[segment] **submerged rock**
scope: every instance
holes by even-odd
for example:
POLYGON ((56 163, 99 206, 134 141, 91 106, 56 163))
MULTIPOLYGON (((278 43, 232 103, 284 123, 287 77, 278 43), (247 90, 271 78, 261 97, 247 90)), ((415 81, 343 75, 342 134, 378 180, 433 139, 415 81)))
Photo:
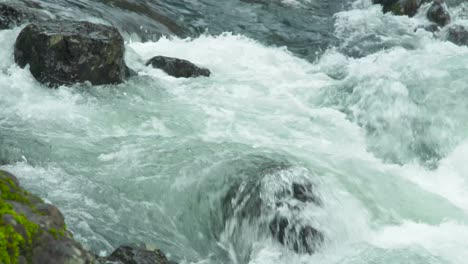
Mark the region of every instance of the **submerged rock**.
MULTIPOLYGON (((311 222, 300 213, 309 205, 320 207, 322 204, 321 200, 314 190, 314 185, 305 177, 299 177, 295 179, 294 175, 303 175, 307 173, 304 168, 296 168, 287 164, 271 162, 267 162, 247 176, 243 182, 233 185, 222 201, 223 209, 223 217, 225 225, 225 232, 230 232, 230 241, 245 240, 242 236, 243 233, 258 232, 258 236, 272 237, 286 247, 298 253, 313 254, 324 240, 324 236, 322 232, 315 228, 311 222)), ((245 247, 240 250, 249 251, 245 247)))
POLYGON ((428 23, 430 24, 422 25, 421 25, 415 28, 415 32, 416 31, 420 29, 422 29, 432 33, 436 33, 440 29, 438 25, 434 23, 428 23))
POLYGON ((68 85, 87 81, 94 85, 122 83, 131 74, 124 61, 124 41, 117 29, 108 26, 86 22, 64 21, 51 21, 30 24, 20 32, 15 44, 15 61, 21 68, 29 64, 32 75, 40 82, 51 86, 68 85))
POLYGON ((324 240, 323 234, 319 231, 313 227, 309 225, 303 225, 291 223, 289 219, 283 216, 276 216, 270 223, 269 227, 272 234, 280 243, 294 250, 295 252, 313 254, 324 240))
POLYGON ((159 250, 150 250, 145 247, 147 246, 129 245, 123 245, 118 248, 109 256, 105 258, 100 258, 97 263, 104 264, 170 264, 165 255, 159 250))
POLYGON ((0 29, 8 29, 12 28, 21 24, 28 19, 25 10, 20 8, 21 7, 9 5, 4 3, 0 3, 0 29))
POLYGON ((391 12, 396 15, 406 15, 411 17, 415 15, 422 4, 423 3, 427 2, 429 0, 373 0, 373 4, 379 4, 383 6, 383 11, 384 13, 391 12))
POLYGON ((177 78, 186 78, 204 76, 208 77, 212 74, 208 69, 199 67, 189 61, 181 59, 162 56, 156 56, 149 60, 146 64, 162 70, 166 72, 167 74, 177 78))
POLYGON ((84 250, 82 246, 72 238, 72 234, 67 231, 63 216, 55 206, 49 204, 45 204, 41 199, 29 193, 21 188, 16 177, 9 173, 4 171, 0 171, 0 209, 1 213, 0 224, 0 233, 4 236, 0 236, 0 245, 5 246, 4 251, 0 253, 0 263, 26 263, 41 264, 45 263, 52 264, 75 263, 87 264, 95 260, 94 255, 84 250))
POLYGON ((468 28, 464 26, 460 25, 452 25, 447 29, 446 34, 446 39, 451 42, 458 45, 468 45, 468 28))
POLYGON ((427 12, 427 17, 430 21, 435 23, 440 26, 443 27, 450 23, 451 21, 451 17, 446 4, 444 0, 434 0, 427 12))

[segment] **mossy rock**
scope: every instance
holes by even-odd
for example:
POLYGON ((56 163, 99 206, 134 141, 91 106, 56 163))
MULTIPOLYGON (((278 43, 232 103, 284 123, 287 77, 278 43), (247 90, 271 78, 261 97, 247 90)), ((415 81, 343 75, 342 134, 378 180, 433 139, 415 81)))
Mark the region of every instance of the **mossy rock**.
POLYGON ((0 263, 8 264, 25 263, 31 263, 35 264, 44 263, 54 264, 65 263, 80 263, 85 264, 94 262, 94 256, 82 248, 80 244, 72 239, 71 233, 67 231, 63 216, 57 208, 51 205, 43 203, 43 200, 33 195, 22 189, 16 177, 9 173, 0 170, 0 263))
POLYGON ((167 264, 176 263, 168 261, 163 252, 159 250, 148 249, 145 245, 125 245, 118 248, 109 256, 98 258, 93 254, 83 248, 78 242, 74 240, 72 234, 68 231, 62 213, 54 206, 46 203, 40 198, 29 193, 20 186, 17 178, 10 173, 0 170, 0 264, 110 264, 167 264))

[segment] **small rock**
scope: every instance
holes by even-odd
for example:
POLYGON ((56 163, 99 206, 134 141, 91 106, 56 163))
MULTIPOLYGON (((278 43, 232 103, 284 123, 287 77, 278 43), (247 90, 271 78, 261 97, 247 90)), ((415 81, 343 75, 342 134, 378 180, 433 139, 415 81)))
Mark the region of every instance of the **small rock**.
POLYGON ((435 23, 441 27, 445 26, 451 22, 451 17, 449 11, 448 13, 448 8, 444 0, 434 0, 427 12, 427 17, 430 21, 435 23))
POLYGON ((468 45, 468 29, 465 27, 461 25, 452 25, 447 29, 446 34, 446 40, 458 45, 468 45))
POLYGON ((162 56, 156 56, 149 60, 145 65, 151 65, 155 68, 161 69, 167 73, 167 74, 177 78, 186 78, 204 76, 208 77, 212 74, 208 69, 199 67, 192 63, 186 60, 181 59, 162 56))
POLYGON ((320 205, 321 203, 320 199, 314 194, 312 188, 313 190, 312 185, 307 183, 305 184, 298 183, 294 182, 292 185, 293 195, 294 198, 302 202, 312 202, 316 204, 320 205))
POLYGON ((415 28, 415 32, 420 29, 422 29, 432 33, 436 33, 440 28, 437 24, 433 23, 428 23, 430 24, 422 25, 421 25, 415 28))
POLYGON ((148 250, 146 246, 128 245, 124 245, 117 248, 109 257, 98 259, 99 263, 108 264, 106 263, 121 264, 170 264, 165 255, 159 250, 148 250))
POLYGON ((65 21, 52 21, 30 24, 21 31, 15 43, 15 61, 21 68, 29 64, 32 75, 40 82, 53 87, 61 85, 68 85, 87 81, 94 85, 122 83, 131 73, 124 61, 124 54, 125 50, 123 38, 116 28, 87 22, 65 21))
POLYGON ((373 4, 379 4, 383 6, 383 11, 384 13, 391 12, 396 15, 406 15, 410 17, 414 16, 417 12, 422 3, 427 2, 427 0, 373 0, 373 4))

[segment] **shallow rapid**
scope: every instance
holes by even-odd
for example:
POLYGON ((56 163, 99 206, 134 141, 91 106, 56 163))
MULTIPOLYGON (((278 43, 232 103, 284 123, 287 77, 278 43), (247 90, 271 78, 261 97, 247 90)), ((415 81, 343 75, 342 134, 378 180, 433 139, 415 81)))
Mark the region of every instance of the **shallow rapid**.
MULTIPOLYGON (((414 29, 426 22, 423 14, 410 18, 383 14, 380 8, 369 1, 357 1, 334 15, 330 33, 334 39, 315 61, 311 57, 318 50, 316 46, 305 52, 273 44, 255 34, 228 33, 219 23, 206 33, 191 38, 163 37, 154 41, 144 41, 127 36, 126 63, 139 74, 122 85, 93 87, 85 84, 51 90, 36 82, 27 69, 20 69, 13 61, 13 43, 22 28, 0 31, 0 41, 4 47, 0 52, 0 153, 0 167, 17 175, 26 188, 58 206, 64 214, 69 228, 80 242, 102 255, 127 242, 144 242, 162 248, 170 258, 182 263, 232 263, 271 264, 275 263, 354 264, 380 263, 391 264, 465 264, 468 257, 468 99, 468 48, 437 39, 429 32, 414 29), (300 214, 324 233, 324 241, 315 255, 297 254, 270 238, 254 236, 246 232, 235 238, 222 227, 222 200, 234 182, 253 173, 264 160, 292 163, 293 168, 278 176, 281 180, 290 183, 306 177, 315 184, 324 206, 308 206, 300 214), (175 79, 158 70, 145 66, 143 62, 156 55, 173 56, 189 60, 211 70, 211 78, 175 79)), ((452 9, 456 23, 468 24, 468 5, 457 3, 452 9)), ((274 8, 289 10, 313 7, 314 1, 283 1, 274 8)))

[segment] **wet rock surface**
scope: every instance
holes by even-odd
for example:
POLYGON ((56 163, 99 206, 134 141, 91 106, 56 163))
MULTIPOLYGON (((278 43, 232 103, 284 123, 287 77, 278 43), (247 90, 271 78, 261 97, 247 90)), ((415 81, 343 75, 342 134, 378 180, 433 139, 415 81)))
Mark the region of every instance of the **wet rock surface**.
POLYGON ((9 2, 5 3, 0 3, 0 30, 5 29, 10 29, 25 23, 32 21, 43 21, 51 17, 46 14, 46 13, 39 9, 39 7, 28 2, 9 2))
POLYGON ((446 34, 446 39, 451 42, 458 45, 468 45, 468 28, 462 25, 452 25, 447 29, 446 34))
POLYGON ((375 4, 379 4, 383 6, 383 11, 384 13, 391 12, 396 15, 406 15, 411 17, 415 15, 418 11, 419 7, 424 3, 428 2, 428 0, 373 0, 372 2, 375 4))
POLYGON ((144 245, 122 245, 113 252, 109 257, 103 258, 98 259, 98 263, 103 264, 170 264, 175 262, 169 262, 163 252, 159 250, 150 250, 144 245))
POLYGON ((441 27, 445 26, 451 22, 451 17, 446 4, 444 0, 434 0, 427 12, 427 17, 430 21, 435 23, 441 27))
POLYGON ((157 56, 150 59, 146 64, 147 66, 150 65, 155 68, 161 69, 169 75, 178 78, 187 78, 203 76, 208 77, 212 74, 208 69, 200 67, 194 64, 189 61, 181 59, 162 56, 157 56))
POLYGON ((69 85, 76 83, 89 82, 94 85, 122 83, 131 74, 124 61, 125 48, 123 39, 118 30, 108 26, 86 22, 64 21, 51 21, 30 24, 21 31, 15 43, 15 61, 21 67, 28 65, 33 76, 40 82, 50 86, 69 85))
POLYGON ((314 254, 325 239, 323 233, 316 228, 313 223, 300 214, 308 206, 320 207, 323 203, 315 192, 313 183, 305 177, 294 179, 288 177, 297 173, 301 174, 307 173, 304 168, 297 168, 286 163, 277 163, 273 162, 265 164, 256 171, 242 182, 234 185, 223 199, 223 214, 224 220, 233 237, 237 236, 236 232, 245 232, 245 226, 262 234, 274 239, 286 247, 298 253, 314 254))
POLYGON ((27 15, 25 11, 20 9, 19 7, 16 7, 2 3, 0 5, 0 29, 7 29, 12 28, 22 23, 26 20, 27 20, 27 15))

